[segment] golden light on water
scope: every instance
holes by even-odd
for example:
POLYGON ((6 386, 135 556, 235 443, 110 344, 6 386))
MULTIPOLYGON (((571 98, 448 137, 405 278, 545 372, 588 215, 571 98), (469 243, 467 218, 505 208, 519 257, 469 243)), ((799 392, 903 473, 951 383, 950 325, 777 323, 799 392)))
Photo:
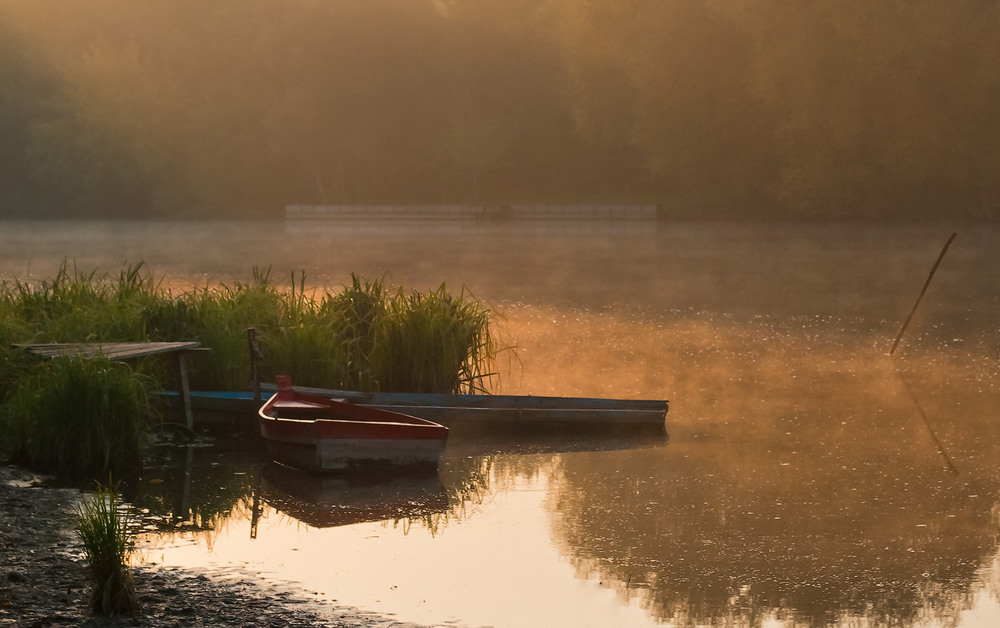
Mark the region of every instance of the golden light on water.
MULTIPOLYGON (((940 233, 930 228, 853 230, 801 227, 678 225, 644 236, 511 238, 504 231, 461 238, 422 233, 276 233, 263 223, 231 225, 210 232, 184 223, 96 229, 53 224, 47 238, 27 223, 9 228, 5 273, 46 277, 69 255, 80 255, 80 267, 118 271, 120 254, 142 250, 151 270, 183 285, 246 280, 253 265, 273 263, 277 279, 305 269, 309 286, 337 288, 351 269, 368 278, 386 274, 405 288, 468 287, 497 313, 501 343, 516 347, 500 363, 504 393, 670 399, 668 446, 596 438, 535 439, 520 435, 494 450, 477 440, 452 439, 432 491, 417 487, 413 502, 426 501, 422 515, 323 528, 303 510, 283 509, 279 494, 263 495, 264 514, 251 540, 251 500, 261 461, 235 458, 233 452, 191 449, 190 488, 219 489, 184 507, 165 490, 184 470, 164 464, 161 483, 146 488, 173 512, 208 525, 212 532, 173 531, 147 543, 153 568, 196 567, 221 578, 248 571, 334 609, 341 605, 426 623, 525 625, 706 625, 726 619, 732 625, 877 625, 885 617, 909 627, 992 628, 997 617, 997 410, 1000 406, 995 336, 999 285, 992 232, 960 236, 895 356, 886 353, 940 245, 940 233)), ((336 506, 335 496, 364 496, 368 488, 347 487, 346 493, 318 493, 321 508, 336 506)))
POLYGON ((380 521, 330 528, 313 528, 267 506, 252 539, 249 520, 237 518, 207 545, 204 535, 184 534, 145 541, 144 550, 164 566, 180 566, 217 574, 252 573, 264 580, 313 592, 312 599, 336 605, 372 609, 405 621, 437 625, 459 620, 464 625, 524 626, 654 626, 657 622, 644 611, 638 593, 631 602, 623 602, 619 593, 596 580, 575 578, 573 569, 551 539, 546 486, 551 479, 544 473, 530 479, 522 479, 473 508, 475 512, 434 532, 418 523, 380 521))

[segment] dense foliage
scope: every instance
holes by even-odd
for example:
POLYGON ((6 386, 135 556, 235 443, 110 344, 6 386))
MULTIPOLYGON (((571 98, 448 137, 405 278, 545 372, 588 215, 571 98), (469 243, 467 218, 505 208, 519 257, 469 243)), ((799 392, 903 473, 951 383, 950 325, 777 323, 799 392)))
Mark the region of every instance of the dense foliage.
POLYGON ((846 0, 839 2, 766 0, 233 0, 138 3, 121 0, 0 0, 0 215, 278 216, 287 203, 625 201, 659 203, 667 215, 714 210, 727 215, 786 214, 831 216, 992 218, 1000 201, 1000 123, 994 113, 1000 90, 1000 4, 978 0, 846 0))

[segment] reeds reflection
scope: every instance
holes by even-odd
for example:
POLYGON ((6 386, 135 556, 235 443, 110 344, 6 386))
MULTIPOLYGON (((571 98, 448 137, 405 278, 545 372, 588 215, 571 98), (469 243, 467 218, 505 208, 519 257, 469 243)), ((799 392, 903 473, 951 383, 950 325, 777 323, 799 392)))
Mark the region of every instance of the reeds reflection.
MULTIPOLYGON (((437 473, 392 473, 315 475, 268 461, 259 447, 239 447, 230 437, 215 440, 215 445, 161 447, 149 458, 142 478, 129 486, 129 498, 142 513, 145 534, 173 536, 179 533, 198 536, 210 548, 214 538, 232 524, 249 526, 249 535, 255 538, 258 521, 263 516, 278 515, 314 528, 345 526, 366 522, 389 521, 409 527, 417 523, 434 531, 449 521, 463 518, 466 502, 475 503, 492 490, 489 479, 494 456, 462 457, 445 464, 450 489, 445 489, 437 473)), ((237 437, 253 440, 254 434, 247 433, 237 437)))
POLYGON ((141 478, 128 486, 127 498, 143 512, 143 523, 147 533, 174 533, 182 531, 202 534, 210 546, 213 537, 221 532, 230 520, 247 517, 251 511, 253 491, 257 483, 259 460, 257 448, 242 448, 223 445, 218 441, 196 445, 166 446, 156 447, 146 461, 141 478))
MULTIPOLYGON (((974 351, 946 359, 939 352, 911 353, 908 361, 892 361, 856 334, 817 324, 737 323, 710 319, 690 321, 643 334, 644 338, 663 336, 663 346, 673 349, 683 402, 673 404, 670 448, 635 451, 624 457, 566 457, 550 503, 554 531, 581 578, 599 579, 628 596, 638 587, 649 613, 675 625, 759 625, 762 617, 773 616, 813 626, 865 625, 948 625, 959 620, 983 585, 981 568, 995 559, 998 545, 996 444, 996 376, 982 371, 982 355, 974 351)), ((601 316, 587 316, 606 333, 624 324, 601 316)), ((622 335, 614 345, 629 350, 629 340, 622 335)))
POLYGON ((377 473, 315 475, 269 461, 252 430, 220 433, 198 445, 165 445, 156 447, 147 459, 142 476, 128 486, 128 498, 141 510, 146 533, 198 533, 206 536, 207 543, 231 523, 249 520, 253 538, 258 520, 267 512, 292 519, 311 528, 324 528, 383 521, 408 528, 416 524, 434 532, 453 521, 461 521, 482 501, 511 487, 520 478, 535 478, 541 473, 534 458, 514 454, 554 454, 559 452, 617 450, 665 445, 667 436, 660 430, 620 432, 616 430, 561 436, 549 430, 517 429, 517 437, 509 429, 462 426, 456 429, 437 471, 417 473, 387 469, 377 473))

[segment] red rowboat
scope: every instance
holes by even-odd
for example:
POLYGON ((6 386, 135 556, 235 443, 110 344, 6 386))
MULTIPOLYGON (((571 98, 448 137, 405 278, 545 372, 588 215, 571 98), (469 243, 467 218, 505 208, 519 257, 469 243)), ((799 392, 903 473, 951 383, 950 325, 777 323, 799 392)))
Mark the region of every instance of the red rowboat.
POLYGON ((270 455, 275 461, 292 467, 314 471, 339 471, 359 467, 382 466, 435 466, 446 444, 448 428, 428 420, 367 406, 296 392, 288 376, 277 376, 278 391, 259 410, 259 426, 270 455))

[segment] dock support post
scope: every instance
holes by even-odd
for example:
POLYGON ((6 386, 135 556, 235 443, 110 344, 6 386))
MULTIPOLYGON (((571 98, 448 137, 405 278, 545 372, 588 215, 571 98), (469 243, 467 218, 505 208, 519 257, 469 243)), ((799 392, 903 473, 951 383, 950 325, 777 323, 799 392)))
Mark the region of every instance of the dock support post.
POLYGON ((256 332, 255 328, 251 327, 246 330, 248 338, 248 342, 250 365, 251 386, 255 394, 254 401, 259 405, 262 400, 258 364, 261 354, 256 338, 256 332))
POLYGON ((177 351, 177 360, 180 384, 180 395, 185 416, 187 429, 193 429, 193 415, 191 405, 191 399, 185 355, 185 351, 177 351))

